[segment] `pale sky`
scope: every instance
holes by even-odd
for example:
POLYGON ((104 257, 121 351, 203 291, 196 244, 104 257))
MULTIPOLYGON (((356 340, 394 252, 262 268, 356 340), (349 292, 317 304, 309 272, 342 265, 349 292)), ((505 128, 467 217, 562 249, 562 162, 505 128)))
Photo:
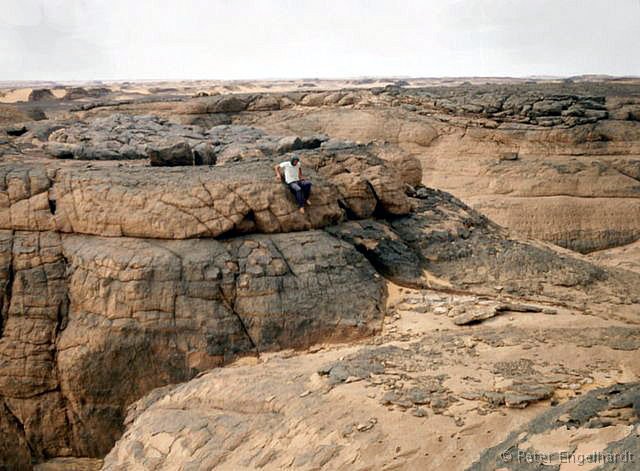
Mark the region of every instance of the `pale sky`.
POLYGON ((59 80, 321 78, 372 76, 519 76, 542 75, 567 76, 590 73, 618 75, 640 75, 640 0, 242 0, 0 0, 0 80, 59 80))

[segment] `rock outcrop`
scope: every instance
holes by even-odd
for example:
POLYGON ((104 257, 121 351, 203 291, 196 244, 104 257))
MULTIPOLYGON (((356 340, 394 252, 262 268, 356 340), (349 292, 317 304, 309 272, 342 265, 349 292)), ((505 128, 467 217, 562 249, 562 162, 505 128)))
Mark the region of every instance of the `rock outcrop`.
POLYGON ((63 99, 68 101, 71 100, 76 100, 90 98, 100 98, 108 95, 112 92, 110 88, 104 87, 82 88, 84 87, 70 87, 72 88, 67 88, 63 99))
POLYGON ((303 159, 314 182, 313 204, 305 215, 300 214, 288 190, 274 178, 272 159, 232 161, 213 167, 164 168, 101 166, 87 168, 74 162, 60 166, 50 162, 8 163, 2 166, 0 226, 2 239, 3 308, 0 326, 0 394, 3 406, 0 422, 11 450, 0 456, 2 465, 28 469, 30 462, 58 456, 104 456, 121 434, 125 407, 155 387, 188 380, 200 372, 241 356, 288 348, 304 348, 321 341, 339 341, 369 336, 380 329, 385 310, 386 289, 382 278, 356 248, 319 229, 351 217, 371 218, 375 214, 401 215, 411 211, 410 201, 389 166, 363 148, 344 146, 337 150, 308 150, 303 159))
MULTIPOLYGON (((415 156, 422 162, 424 183, 450 192, 497 222, 522 234, 585 253, 626 244, 640 238, 637 218, 626 216, 638 211, 637 179, 634 171, 640 151, 640 123, 635 118, 640 112, 640 98, 636 85, 567 84, 560 85, 527 85, 439 87, 421 89, 409 88, 391 88, 366 91, 289 93, 268 95, 274 106, 268 113, 255 111, 250 106, 255 100, 268 98, 249 95, 242 97, 245 108, 228 116, 235 123, 258 125, 278 134, 319 132, 344 139, 385 142, 415 156), (518 155, 517 159, 502 159, 503 155, 518 155), (346 96, 352 97, 345 104, 339 100, 346 96)), ((209 113, 197 100, 176 109, 177 118, 188 108, 200 110, 200 120, 220 113, 209 113)))
MULTIPOLYGON (((467 85, 455 87, 406 88, 392 87, 367 90, 307 91, 260 94, 240 93, 197 98, 174 104, 136 103, 116 105, 118 110, 127 113, 157 113, 172 121, 209 128, 221 124, 243 124, 261 127, 281 136, 323 134, 356 141, 382 143, 386 156, 410 154, 422 162, 424 183, 450 192, 497 222, 522 234, 585 253, 631 243, 640 237, 637 218, 627 216, 638 212, 636 161, 640 152, 639 135, 640 95, 633 84, 568 82, 563 84, 467 85), (504 160, 505 155, 518 157, 504 160)), ((216 153, 219 159, 241 159, 260 153, 270 154, 260 144, 247 146, 237 143, 216 153)), ((50 144, 52 152, 70 156, 55 141, 50 144)), ((97 116, 110 116, 113 110, 105 107, 94 110, 97 116)))
POLYGON ((522 469, 522 464, 535 464, 539 466, 550 466, 566 463, 582 466, 589 465, 601 470, 630 469, 636 466, 640 450, 637 434, 637 425, 640 420, 640 415, 637 404, 640 400, 640 385, 636 383, 595 390, 556 409, 544 413, 520 429, 511 433, 506 440, 483 453, 479 460, 470 467, 470 471, 488 471, 499 467, 506 470, 515 470, 522 469), (598 447, 594 450, 579 446, 580 441, 598 447))
MULTIPOLYGON (((595 453, 637 451, 637 382, 596 390, 612 364, 621 364, 634 379, 640 371, 632 365, 640 339, 638 328, 588 325, 577 327, 574 315, 529 314, 528 321, 458 328, 436 311, 448 303, 455 304, 466 299, 423 291, 406 296, 381 336, 362 345, 331 348, 291 358, 276 355, 253 365, 243 365, 212 371, 187 383, 154 391, 128 409, 127 431, 104 460, 104 471, 180 468, 232 470, 242 468, 281 469, 290 465, 302 469, 480 469, 523 469, 524 457, 518 462, 517 451, 561 452, 583 456, 595 453), (430 300, 425 313, 417 311, 426 304, 412 302, 425 296, 430 300), (503 452, 513 452, 513 461, 502 460, 503 452), (603 364, 592 363, 596 350, 603 364), (433 318, 445 320, 431 324, 433 318)), ((612 462, 603 469, 617 469, 612 462)))
POLYGON ((34 102, 47 101, 56 100, 56 97, 50 89, 34 89, 29 93, 28 100, 30 102, 34 102))
MULTIPOLYGON (((429 416, 428 430, 463 426, 466 400, 482 418, 509 408, 526 408, 515 427, 534 417, 528 405, 564 400, 566 393, 601 380, 605 372, 626 371, 638 344, 640 274, 618 264, 606 265, 550 244, 527 239, 500 226, 473 208, 482 208, 515 229, 584 252, 634 241, 638 236, 636 212, 638 169, 633 157, 638 141, 634 102, 570 92, 525 93, 518 102, 515 90, 475 95, 392 88, 387 89, 220 95, 166 103, 147 101, 86 106, 82 118, 19 124, 19 133, 1 135, 0 194, 0 433, 0 467, 23 469, 50 458, 106 456, 105 469, 196 467, 283 467, 351 469, 354 462, 377 469, 386 466, 425 467, 438 442, 423 448, 414 432, 429 416), (302 215, 285 185, 275 179, 273 166, 295 153, 301 158, 305 176, 313 181, 311 204, 302 215), (328 348, 318 362, 303 355, 278 359, 275 350, 328 348), (422 185, 423 176, 458 191, 465 201, 422 185), (395 429, 386 412, 401 413, 411 428, 395 429), (219 369, 193 380, 204 371, 236 361, 261 365, 219 369), (596 345, 607 359, 593 368, 589 349, 596 345), (394 283, 403 287, 403 300, 388 302, 394 283), (322 347, 323 342, 360 341, 351 347, 322 347), (411 444, 396 445, 397 438, 409 435, 411 444)), ((483 441, 485 449, 505 439, 506 430, 483 441)), ((440 457, 435 466, 451 468, 452 460, 440 457)), ((459 450, 455 440, 444 443, 449 451, 459 450)), ((490 427, 501 428, 494 415, 490 427)))

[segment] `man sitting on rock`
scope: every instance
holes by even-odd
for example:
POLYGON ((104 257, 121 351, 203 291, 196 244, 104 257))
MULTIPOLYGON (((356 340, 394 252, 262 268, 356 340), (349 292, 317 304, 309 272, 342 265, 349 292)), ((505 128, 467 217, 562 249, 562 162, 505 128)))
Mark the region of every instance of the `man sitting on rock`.
POLYGON ((305 204, 310 205, 310 202, 308 201, 312 184, 310 181, 304 179, 302 175, 301 165, 299 157, 295 155, 288 161, 285 161, 275 166, 276 177, 278 181, 282 181, 283 176, 282 172, 284 172, 284 180, 293 194, 294 194, 299 207, 299 211, 304 214, 305 210, 305 204))

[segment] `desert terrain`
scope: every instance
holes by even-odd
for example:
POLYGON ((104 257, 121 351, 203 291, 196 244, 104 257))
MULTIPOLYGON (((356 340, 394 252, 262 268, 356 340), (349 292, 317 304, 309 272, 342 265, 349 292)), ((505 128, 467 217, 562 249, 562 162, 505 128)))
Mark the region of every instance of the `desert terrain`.
POLYGON ((510 470, 638 469, 640 463, 640 79, 582 76, 562 79, 408 78, 329 80, 28 83, 0 83, 0 434, 0 469, 77 470, 401 469, 510 470), (296 154, 313 185, 309 207, 301 214, 288 190, 274 175, 274 165, 296 154))

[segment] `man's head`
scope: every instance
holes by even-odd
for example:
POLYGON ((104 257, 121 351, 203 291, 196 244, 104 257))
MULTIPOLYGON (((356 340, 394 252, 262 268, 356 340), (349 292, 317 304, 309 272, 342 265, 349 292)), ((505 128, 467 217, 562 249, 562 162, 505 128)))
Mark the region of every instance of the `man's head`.
POLYGON ((296 166, 300 161, 300 160, 298 156, 295 155, 291 157, 290 161, 291 165, 296 166))

